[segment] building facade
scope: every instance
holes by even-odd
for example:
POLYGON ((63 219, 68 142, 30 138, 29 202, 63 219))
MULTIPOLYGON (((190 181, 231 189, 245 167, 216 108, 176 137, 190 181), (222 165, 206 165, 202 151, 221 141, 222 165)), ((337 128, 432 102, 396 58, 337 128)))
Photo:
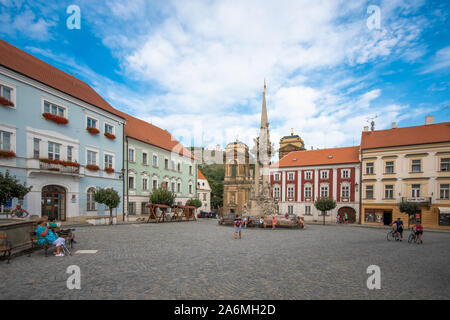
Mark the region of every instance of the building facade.
POLYGON ((197 170, 197 198, 202 202, 202 206, 196 210, 198 212, 202 211, 206 212, 210 212, 211 210, 211 188, 208 181, 204 175, 202 174, 200 170, 197 170))
POLYGON ((175 193, 175 204, 185 204, 187 200, 197 198, 197 164, 193 156, 173 137, 166 131, 146 122, 128 115, 123 114, 127 121, 125 128, 126 137, 124 146, 126 179, 125 186, 125 201, 128 215, 139 215, 149 213, 147 206, 152 190, 162 187, 175 193))
MULTIPOLYGON (((109 213, 104 206, 96 204, 93 200, 93 193, 96 188, 103 187, 114 188, 123 198, 121 173, 123 163, 122 152, 125 119, 90 87, 85 83, 0 40, 0 171, 4 173, 8 171, 33 189, 20 201, 31 215, 54 217, 59 220, 80 220, 109 213)), ((11 203, 2 209, 7 212, 18 200, 14 199, 11 203)), ((114 212, 121 214, 124 202, 114 212)))
POLYGON ((323 221, 322 213, 314 207, 314 202, 320 197, 333 198, 337 203, 337 207, 333 210, 326 213, 325 220, 329 223, 335 223, 337 216, 343 216, 347 213, 350 222, 357 222, 359 218, 359 184, 360 174, 359 151, 359 147, 350 147, 327 149, 292 152, 271 166, 270 180, 272 187, 272 197, 278 200, 280 214, 293 214, 304 217, 305 221, 323 221))
POLYGON ((399 216, 408 224, 408 216, 400 212, 399 208, 402 201, 419 203, 420 210, 414 218, 421 220, 424 227, 450 229, 450 122, 434 124, 432 117, 427 117, 426 125, 421 126, 398 128, 394 124, 392 129, 374 131, 370 131, 366 128, 362 135, 361 143, 362 179, 362 224, 388 225, 399 216))
POLYGON ((278 151, 280 160, 282 158, 291 152, 305 150, 304 142, 299 135, 294 135, 294 132, 292 131, 290 136, 285 136, 281 138, 279 143, 280 147, 278 151))

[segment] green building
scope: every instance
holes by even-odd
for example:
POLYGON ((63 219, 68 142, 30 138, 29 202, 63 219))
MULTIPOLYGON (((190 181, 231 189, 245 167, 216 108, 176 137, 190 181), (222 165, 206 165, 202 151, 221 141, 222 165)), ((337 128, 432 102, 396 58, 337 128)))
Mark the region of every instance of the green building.
POLYGON ((175 193, 176 197, 175 204, 185 204, 186 200, 197 198, 197 164, 192 154, 188 151, 167 131, 139 119, 123 114, 126 118, 124 150, 125 156, 125 179, 124 189, 125 207, 129 216, 149 213, 146 206, 149 202, 149 197, 153 189, 162 187, 175 193))

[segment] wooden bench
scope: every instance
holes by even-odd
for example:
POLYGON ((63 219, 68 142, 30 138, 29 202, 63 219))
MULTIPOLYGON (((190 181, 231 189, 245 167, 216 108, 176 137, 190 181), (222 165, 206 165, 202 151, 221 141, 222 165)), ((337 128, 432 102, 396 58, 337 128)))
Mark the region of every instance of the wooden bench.
POLYGON ((30 257, 32 252, 36 249, 44 249, 45 255, 47 258, 48 256, 48 249, 53 245, 45 243, 41 245, 38 244, 38 238, 35 232, 34 231, 30 233, 31 241, 31 248, 28 254, 28 257, 30 257))
POLYGON ((290 220, 279 220, 277 226, 283 227, 287 227, 300 228, 301 225, 296 221, 290 220))
POLYGON ((221 218, 221 220, 219 220, 219 224, 224 225, 229 225, 229 224, 233 225, 234 223, 234 218, 221 218))
POLYGON ((8 253, 7 260, 7 264, 9 264, 11 255, 11 251, 12 249, 11 244, 8 239, 8 235, 5 233, 0 233, 0 240, 2 240, 3 244, 0 244, 0 253, 3 252, 3 258, 5 258, 8 253))

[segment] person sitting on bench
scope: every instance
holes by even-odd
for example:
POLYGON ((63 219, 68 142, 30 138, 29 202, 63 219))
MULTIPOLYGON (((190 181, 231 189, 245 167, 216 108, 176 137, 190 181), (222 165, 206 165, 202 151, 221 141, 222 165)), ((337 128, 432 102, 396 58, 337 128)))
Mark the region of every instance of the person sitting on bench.
POLYGON ((71 231, 75 231, 75 229, 70 229, 72 228, 66 229, 59 228, 55 218, 53 217, 48 219, 48 225, 52 230, 50 231, 53 231, 59 235, 64 235, 62 236, 71 235, 72 237, 72 239, 71 239, 73 243, 77 243, 76 242, 74 239, 74 233, 71 231))
POLYGON ((55 255, 58 256, 64 256, 64 255, 61 251, 61 246, 65 244, 65 239, 59 237, 52 232, 47 225, 47 220, 41 219, 39 221, 38 219, 38 224, 35 230, 36 236, 37 234, 38 239, 37 241, 38 245, 48 244, 52 244, 56 246, 56 250, 55 255))

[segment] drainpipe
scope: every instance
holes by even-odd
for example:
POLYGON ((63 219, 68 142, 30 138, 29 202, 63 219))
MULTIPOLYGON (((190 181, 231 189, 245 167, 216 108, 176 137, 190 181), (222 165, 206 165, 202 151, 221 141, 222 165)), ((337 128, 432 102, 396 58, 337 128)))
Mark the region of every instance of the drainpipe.
POLYGON ((359 187, 359 224, 361 224, 362 208, 362 194, 363 190, 362 181, 362 175, 363 171, 362 164, 362 150, 360 147, 360 163, 359 161, 360 168, 360 172, 359 182, 360 180, 359 187))
MULTIPOLYGON (((124 185, 124 189, 125 187, 125 182, 128 183, 128 136, 126 136, 126 152, 124 149, 124 151, 126 155, 126 180, 125 177, 125 173, 124 176, 124 180, 125 178, 124 185)), ((125 208, 124 209, 124 215, 126 215, 128 222, 128 213, 129 195, 129 187, 130 186, 126 185, 126 189, 127 207, 125 212, 125 208)), ((125 207, 125 203, 124 206, 125 207)))

